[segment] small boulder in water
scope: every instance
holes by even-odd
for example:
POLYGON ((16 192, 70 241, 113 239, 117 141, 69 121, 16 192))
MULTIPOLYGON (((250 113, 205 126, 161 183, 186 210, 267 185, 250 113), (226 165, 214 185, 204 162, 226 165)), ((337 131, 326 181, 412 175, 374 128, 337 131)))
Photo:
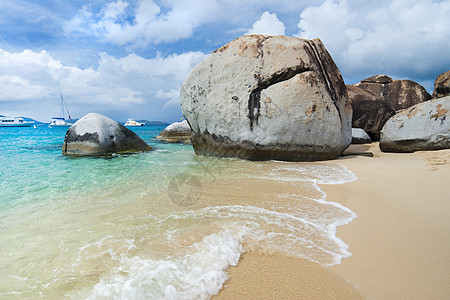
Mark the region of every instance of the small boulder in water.
POLYGON ((156 138, 156 139, 170 143, 190 143, 190 139, 191 129, 187 121, 188 120, 184 120, 180 122, 175 122, 167 126, 156 138))
POLYGON ((66 133, 62 150, 63 155, 72 156, 83 156, 109 154, 115 153, 141 151, 149 150, 152 148, 135 133, 115 121, 100 114, 94 113, 90 113, 73 124, 66 133))

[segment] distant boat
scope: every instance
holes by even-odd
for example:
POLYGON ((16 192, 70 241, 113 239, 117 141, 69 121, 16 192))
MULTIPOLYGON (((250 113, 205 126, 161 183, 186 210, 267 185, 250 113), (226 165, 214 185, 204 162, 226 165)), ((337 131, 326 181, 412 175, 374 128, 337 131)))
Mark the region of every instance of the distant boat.
POLYGON ((52 117, 49 127, 69 127, 73 125, 73 124, 74 123, 66 122, 65 117, 65 111, 67 111, 68 116, 71 121, 70 111, 69 113, 69 111, 63 97, 62 92, 60 94, 61 105, 62 117, 52 117))
POLYGON ((133 119, 128 119, 128 121, 123 125, 126 126, 144 126, 145 124, 146 123, 141 123, 136 121, 133 119))
POLYGON ((0 127, 30 127, 32 123, 31 122, 27 122, 21 117, 10 117, 2 116, 4 117, 0 117, 0 127))

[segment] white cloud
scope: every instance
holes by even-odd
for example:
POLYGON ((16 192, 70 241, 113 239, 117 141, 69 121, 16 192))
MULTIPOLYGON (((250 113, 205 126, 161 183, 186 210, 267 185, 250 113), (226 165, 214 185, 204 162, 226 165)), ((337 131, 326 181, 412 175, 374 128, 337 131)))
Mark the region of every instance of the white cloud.
POLYGON ((179 99, 180 89, 173 89, 165 93, 163 90, 158 90, 156 94, 156 98, 160 99, 164 99, 167 100, 164 106, 164 108, 167 108, 171 106, 178 106, 180 102, 179 99))
POLYGON ((104 42, 122 46, 144 48, 151 44, 170 43, 183 39, 195 37, 196 30, 202 27, 206 32, 209 24, 216 28, 219 23, 223 32, 231 32, 235 29, 240 35, 248 31, 255 33, 262 33, 274 35, 285 34, 285 25, 278 19, 276 14, 267 11, 275 11, 280 14, 291 15, 299 13, 308 3, 303 1, 281 0, 277 1, 269 0, 250 0, 246 1, 236 0, 173 0, 163 1, 141 0, 117 0, 97 9, 93 6, 86 6, 79 10, 77 14, 70 19, 64 27, 66 34, 70 35, 75 33, 99 38, 104 42), (250 20, 254 20, 259 17, 260 19, 253 24, 254 28, 250 29, 250 20))
POLYGON ((285 35, 285 27, 283 23, 278 19, 275 13, 272 14, 267 11, 265 11, 261 16, 259 20, 254 23, 252 28, 245 35, 255 34, 274 35, 272 36, 279 35, 285 35))
MULTIPOLYGON (((21 115, 34 116, 43 120, 48 120, 52 113, 58 113, 57 103, 59 91, 63 91, 65 97, 72 108, 72 115, 79 117, 89 112, 114 111, 120 114, 122 110, 138 112, 142 114, 151 112, 155 109, 161 111, 165 108, 171 108, 173 104, 178 102, 178 93, 180 85, 193 67, 207 56, 200 52, 189 52, 181 54, 174 54, 166 57, 158 56, 150 59, 146 59, 135 54, 120 58, 116 58, 106 53, 102 53, 97 67, 83 69, 64 65, 50 56, 46 51, 36 52, 28 50, 18 53, 11 53, 0 49, 0 103, 7 103, 16 102, 28 103, 27 111, 20 111, 21 115)), ((177 105, 173 111, 179 110, 177 105)))
POLYGON ((117 20, 125 14, 125 9, 130 5, 126 2, 119 0, 120 1, 108 3, 105 8, 104 7, 102 11, 103 17, 104 19, 115 20, 117 20))
POLYGON ((96 15, 88 11, 86 6, 81 9, 76 16, 67 22, 64 28, 67 34, 78 33, 87 34, 103 38, 107 42, 117 45, 130 45, 140 47, 144 47, 151 43, 172 42, 181 39, 191 37, 194 31, 198 26, 214 19, 214 15, 218 12, 217 2, 213 0, 209 1, 195 0, 189 1, 170 1, 165 4, 170 6, 168 11, 163 12, 161 7, 151 0, 140 0, 131 8, 127 18, 123 17, 125 13, 125 9, 131 5, 125 1, 119 0, 108 4, 96 15))
POLYGON ((358 16, 357 12, 351 9, 346 0, 336 2, 333 0, 327 0, 320 6, 312 6, 305 9, 303 11, 300 15, 300 22, 297 24, 300 29, 299 37, 309 39, 313 39, 319 37, 325 44, 328 48, 332 49, 336 52, 342 52, 353 39, 362 35, 362 30, 355 26, 357 22, 358 16))
POLYGON ((63 28, 64 32, 72 34, 74 33, 86 35, 93 35, 97 34, 90 28, 91 17, 92 19, 93 15, 89 10, 88 6, 84 5, 78 12, 75 16, 68 21, 64 23, 63 24, 63 28))
POLYGON ((406 76, 425 79, 430 74, 438 72, 450 64, 450 29, 450 1, 414 0, 398 0, 388 1, 382 0, 362 5, 356 0, 328 0, 319 6, 310 6, 302 11, 298 25, 300 31, 297 36, 305 38, 320 38, 332 55, 344 75, 348 75, 357 81, 364 78, 357 76, 371 75, 386 73, 392 76, 406 76))

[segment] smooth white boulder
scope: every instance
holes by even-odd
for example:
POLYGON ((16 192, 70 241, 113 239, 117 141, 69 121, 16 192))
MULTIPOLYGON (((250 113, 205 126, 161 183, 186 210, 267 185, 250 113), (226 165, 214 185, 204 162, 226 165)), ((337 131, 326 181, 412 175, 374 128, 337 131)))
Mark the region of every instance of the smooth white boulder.
POLYGON ((142 151, 151 149, 151 147, 145 142, 134 132, 113 120, 100 114, 94 113, 89 113, 72 125, 66 133, 62 150, 63 155, 74 156, 97 155, 126 152, 142 151))

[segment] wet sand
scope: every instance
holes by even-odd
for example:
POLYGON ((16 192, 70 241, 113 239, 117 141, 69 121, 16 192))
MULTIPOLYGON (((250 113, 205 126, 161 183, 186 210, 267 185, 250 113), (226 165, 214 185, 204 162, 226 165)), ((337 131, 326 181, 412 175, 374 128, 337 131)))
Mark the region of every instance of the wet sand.
POLYGON ((230 279, 215 299, 423 299, 450 299, 450 190, 450 150, 411 153, 407 154, 383 153, 379 151, 378 144, 352 146, 346 151, 347 155, 333 162, 343 165, 356 174, 358 180, 350 183, 335 185, 320 185, 327 194, 327 201, 335 201, 353 210, 358 216, 353 222, 338 228, 337 236, 350 246, 351 257, 344 259, 341 264, 326 268, 308 261, 275 254, 247 253, 243 255, 237 267, 230 268, 230 279))

